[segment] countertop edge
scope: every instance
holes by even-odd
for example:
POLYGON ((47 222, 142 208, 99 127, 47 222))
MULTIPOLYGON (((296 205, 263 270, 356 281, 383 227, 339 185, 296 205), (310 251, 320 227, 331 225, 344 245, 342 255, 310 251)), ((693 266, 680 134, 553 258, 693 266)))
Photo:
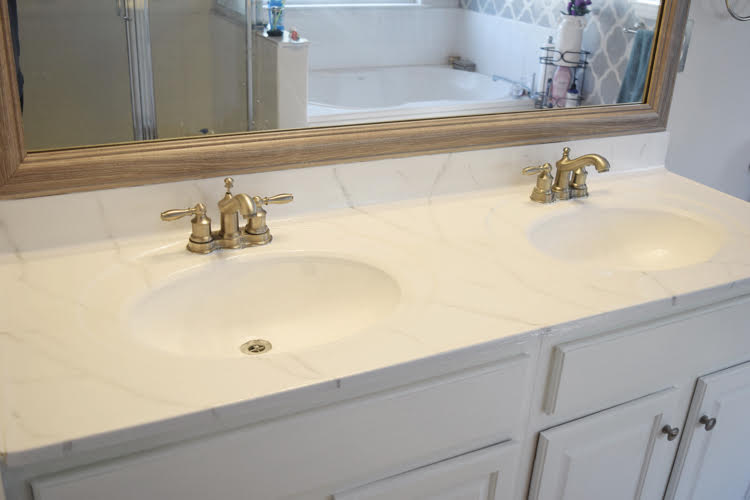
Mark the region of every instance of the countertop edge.
POLYGON ((444 375, 463 371, 470 368, 502 359, 507 345, 520 343, 539 336, 548 337, 558 335, 575 336, 585 332, 586 337, 619 330, 636 329, 649 323, 705 308, 713 308, 750 297, 750 277, 701 290, 579 318, 571 321, 517 333, 509 336, 438 353, 377 369, 274 393, 260 397, 165 419, 41 447, 12 452, 0 451, 0 460, 6 469, 18 469, 33 465, 64 462, 67 467, 75 467, 113 458, 167 447, 177 444, 250 426, 272 419, 282 418, 444 375))

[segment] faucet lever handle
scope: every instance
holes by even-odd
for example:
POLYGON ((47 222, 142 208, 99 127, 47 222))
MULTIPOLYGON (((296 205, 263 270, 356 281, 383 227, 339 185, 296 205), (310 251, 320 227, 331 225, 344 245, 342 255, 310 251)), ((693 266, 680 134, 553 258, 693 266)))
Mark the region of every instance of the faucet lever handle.
POLYGON ((542 165, 525 167, 522 171, 522 175, 535 175, 545 173, 551 173, 552 168, 550 163, 545 163, 542 165))
POLYGON ((275 204, 284 204, 292 202, 294 198, 292 194, 288 193, 278 194, 273 196, 267 197, 258 197, 259 201, 264 205, 275 204))
POLYGON ((267 212, 260 205, 277 204, 284 204, 293 201, 293 195, 288 193, 283 193, 268 197, 263 197, 257 196, 253 197, 253 201, 257 209, 255 214, 247 218, 248 222, 245 228, 246 235, 253 239, 254 244, 265 244, 271 241, 271 237, 269 229, 266 223, 266 216, 267 212))
POLYGON ((550 203, 554 201, 554 195, 551 189, 553 181, 551 174, 552 167, 550 163, 546 163, 536 166, 530 166, 523 169, 522 172, 525 175, 537 175, 536 184, 530 196, 530 200, 540 203, 550 203))
POLYGON ((183 217, 191 215, 205 215, 206 211, 206 207, 201 203, 197 203, 195 207, 183 209, 177 209, 169 210, 165 211, 160 214, 161 220, 166 221, 172 221, 177 220, 183 217))

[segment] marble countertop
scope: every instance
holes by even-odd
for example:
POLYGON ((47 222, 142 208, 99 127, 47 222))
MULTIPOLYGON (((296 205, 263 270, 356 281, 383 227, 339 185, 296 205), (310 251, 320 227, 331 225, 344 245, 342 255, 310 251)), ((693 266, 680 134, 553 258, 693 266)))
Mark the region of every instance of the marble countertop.
POLYGON ((239 415, 251 421, 355 396, 387 381, 391 369, 460 352, 470 355, 489 345, 572 329, 585 318, 603 317, 626 308, 647 307, 666 315, 687 296, 699 303, 750 292, 750 205, 660 169, 596 177, 590 198, 540 206, 528 200, 529 185, 346 209, 271 221, 274 243, 263 247, 199 256, 184 250, 188 232, 184 225, 171 226, 162 233, 135 238, 111 239, 79 246, 0 255, 0 301, 7 311, 0 318, 0 447, 8 467, 51 460, 239 415), (258 357, 210 358, 180 356, 146 346, 129 334, 122 315, 132 301, 183 270, 224 262, 296 254, 340 256, 372 264, 395 278, 401 290, 400 307, 371 326, 340 339, 295 350, 278 350, 258 357), (695 266, 653 271, 611 269, 603 265, 572 265, 543 254, 528 242, 527 232, 536 222, 564 212, 626 207, 649 208, 687 214, 720 228, 721 247, 711 259, 695 266))

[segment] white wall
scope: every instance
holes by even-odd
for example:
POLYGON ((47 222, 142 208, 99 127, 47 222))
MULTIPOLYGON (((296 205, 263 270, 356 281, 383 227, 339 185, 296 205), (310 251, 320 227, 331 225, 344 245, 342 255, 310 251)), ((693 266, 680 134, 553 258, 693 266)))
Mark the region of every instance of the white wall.
POLYGON ((554 35, 555 29, 505 18, 500 16, 482 14, 469 10, 464 10, 465 16, 464 22, 465 26, 464 37, 462 37, 462 48, 459 54, 477 63, 477 71, 487 75, 497 75, 517 81, 527 80, 530 85, 533 74, 539 71, 539 62, 540 48, 549 35, 554 35))
POLYGON ((444 8, 404 5, 372 7, 363 6, 349 7, 296 7, 287 9, 285 17, 285 28, 298 30, 301 36, 310 40, 310 69, 330 69, 432 64, 447 64, 448 55, 457 54, 464 34, 463 10, 456 7, 444 8))
MULTIPOLYGON (((750 86, 750 22, 740 22, 730 18, 722 0, 692 0, 690 16, 695 22, 685 71, 677 76, 675 91, 668 126, 671 138, 666 163, 670 170, 750 202, 750 102, 746 91, 750 86)), ((749 13, 750 3, 736 1, 737 8, 749 13)))
POLYGON ((518 80, 525 76, 529 78, 538 70, 539 48, 548 35, 553 34, 554 29, 495 16, 491 16, 456 7, 412 6, 388 6, 384 7, 339 7, 334 9, 317 7, 295 7, 287 9, 285 23, 286 29, 297 29, 302 36, 310 40, 310 69, 325 69, 434 64, 446 64, 448 55, 459 55, 475 62, 480 73, 495 74, 518 80))

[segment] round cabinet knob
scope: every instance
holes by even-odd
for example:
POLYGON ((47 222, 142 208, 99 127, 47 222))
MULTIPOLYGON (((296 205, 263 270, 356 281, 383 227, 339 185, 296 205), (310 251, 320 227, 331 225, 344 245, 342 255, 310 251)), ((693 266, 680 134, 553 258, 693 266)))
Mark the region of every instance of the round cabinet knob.
POLYGON ((662 433, 666 434, 667 436, 668 441, 671 441, 677 438, 680 432, 680 429, 676 427, 672 427, 669 425, 665 425, 662 429, 662 433))
POLYGON ((716 418, 711 418, 706 415, 704 415, 700 418, 699 423, 703 425, 704 425, 706 431, 710 431, 715 427, 717 422, 716 418))

